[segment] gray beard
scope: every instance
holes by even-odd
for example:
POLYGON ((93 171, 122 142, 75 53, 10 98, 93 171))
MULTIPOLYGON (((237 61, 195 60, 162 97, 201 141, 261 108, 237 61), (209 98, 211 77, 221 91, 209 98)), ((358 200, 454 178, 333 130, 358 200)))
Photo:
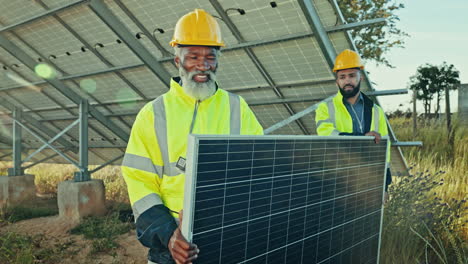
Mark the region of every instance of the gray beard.
POLYGON ((195 99, 200 101, 204 100, 208 98, 214 94, 216 90, 216 84, 215 82, 216 78, 216 74, 212 71, 207 71, 203 72, 201 71, 187 72, 182 65, 179 69, 179 74, 181 78, 182 82, 182 86, 185 93, 191 97, 195 99), (196 82, 192 79, 195 74, 209 74, 209 80, 204 83, 200 83, 196 82))

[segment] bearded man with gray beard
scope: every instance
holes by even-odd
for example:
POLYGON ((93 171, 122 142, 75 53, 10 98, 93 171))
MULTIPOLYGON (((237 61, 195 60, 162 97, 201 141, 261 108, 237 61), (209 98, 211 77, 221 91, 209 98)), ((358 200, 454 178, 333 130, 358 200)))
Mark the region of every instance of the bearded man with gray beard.
POLYGON ((220 53, 220 47, 224 47, 218 22, 209 14, 200 8, 181 17, 177 23, 171 44, 175 52, 174 62, 179 71, 180 76, 171 79, 169 91, 144 106, 136 117, 122 165, 122 172, 127 186, 136 224, 137 238, 145 246, 149 248, 148 263, 191 263, 197 258, 199 251, 197 246, 186 241, 181 232, 185 174, 179 168, 185 161, 189 133, 208 134, 263 135, 263 129, 243 98, 219 88, 216 82, 216 75, 220 53))

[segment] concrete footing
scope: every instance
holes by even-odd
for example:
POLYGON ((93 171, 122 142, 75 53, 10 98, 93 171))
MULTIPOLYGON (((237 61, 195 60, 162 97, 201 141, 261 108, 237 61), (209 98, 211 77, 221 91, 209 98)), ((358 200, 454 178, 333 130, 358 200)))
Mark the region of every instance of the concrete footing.
POLYGON ((16 176, 0 176, 0 207, 18 205, 25 201, 30 200, 35 198, 36 194, 36 190, 34 182, 35 176, 27 174, 26 175, 16 176))
POLYGON ((102 180, 93 179, 93 180, 81 182, 65 181, 58 184, 58 199, 59 216, 73 222, 79 222, 83 217, 104 215, 106 213, 105 202, 105 188, 102 180))

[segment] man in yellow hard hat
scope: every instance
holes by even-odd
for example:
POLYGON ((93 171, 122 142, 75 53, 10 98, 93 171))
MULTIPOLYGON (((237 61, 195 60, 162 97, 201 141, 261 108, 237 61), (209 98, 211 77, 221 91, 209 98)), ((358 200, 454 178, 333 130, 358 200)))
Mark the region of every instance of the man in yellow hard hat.
POLYGON ((138 241, 149 248, 148 263, 190 263, 197 258, 199 250, 197 246, 186 241, 180 231, 185 179, 183 169, 187 148, 187 138, 190 133, 203 134, 236 134, 259 135, 263 134, 263 129, 243 98, 219 88, 216 82, 216 74, 218 67, 219 48, 225 46, 222 40, 220 27, 215 19, 204 10, 196 9, 180 18, 177 23, 171 45, 175 51, 175 63, 181 76, 172 78, 169 91, 144 106, 137 116, 133 127, 122 166, 122 172, 126 182, 135 218, 138 241))
MULTIPOLYGON (((359 55, 352 50, 346 49, 336 57, 333 70, 339 91, 331 101, 320 104, 316 111, 316 120, 317 134, 324 136, 352 135, 357 136, 363 135, 375 137, 375 142, 379 143, 382 136, 388 135, 387 125, 385 115, 382 109, 363 93, 360 90, 360 85, 363 78, 362 71, 364 66, 359 55)), ((386 190, 391 181, 391 176, 389 168, 387 171, 386 190)), ((391 161, 388 154, 387 162, 391 161)))

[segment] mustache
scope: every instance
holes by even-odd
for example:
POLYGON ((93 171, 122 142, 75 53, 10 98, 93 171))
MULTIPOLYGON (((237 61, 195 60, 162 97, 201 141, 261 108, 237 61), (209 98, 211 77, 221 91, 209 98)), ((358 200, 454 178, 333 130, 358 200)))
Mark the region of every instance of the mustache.
POLYGON ((198 71, 188 72, 188 76, 187 76, 190 81, 195 75, 200 74, 206 74, 208 77, 210 82, 216 80, 216 72, 214 71, 208 70, 206 71, 198 71))

